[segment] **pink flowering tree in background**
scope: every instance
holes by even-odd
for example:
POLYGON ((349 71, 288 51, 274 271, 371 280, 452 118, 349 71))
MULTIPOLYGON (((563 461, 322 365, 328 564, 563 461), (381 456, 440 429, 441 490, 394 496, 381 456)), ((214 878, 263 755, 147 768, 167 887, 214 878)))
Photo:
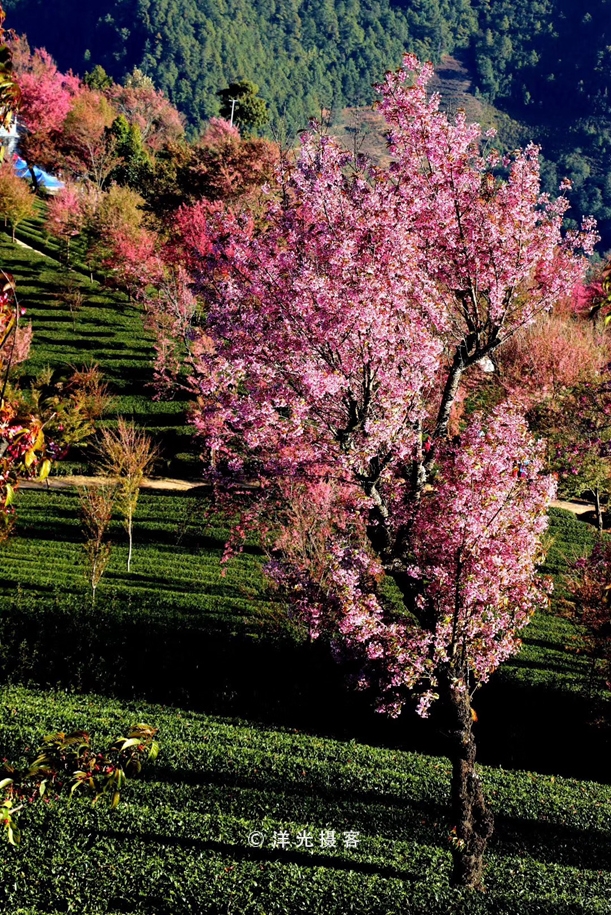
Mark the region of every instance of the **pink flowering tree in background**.
POLYGON ((99 227, 97 248, 98 256, 114 284, 125 291, 131 299, 138 301, 146 297, 146 291, 151 283, 158 285, 163 282, 164 268, 158 254, 159 240, 156 234, 142 226, 133 225, 126 221, 99 227))
POLYGON ((581 383, 602 380, 606 373, 611 354, 609 336, 591 322, 571 313, 565 314, 554 311, 512 337, 498 355, 497 364, 500 382, 505 390, 527 407, 549 398, 557 398, 581 383))
POLYGON ((66 263, 70 262, 70 245, 72 240, 76 238, 85 230, 87 223, 87 210, 84 204, 84 193, 90 187, 86 184, 66 183, 65 187, 56 195, 49 200, 45 224, 46 229, 63 243, 65 252, 66 263))
POLYGON ((576 285, 595 239, 590 227, 562 238, 563 199, 551 200, 540 194, 537 148, 531 146, 507 159, 481 152, 481 128, 440 113, 438 96, 426 97, 432 69, 408 55, 402 70, 385 76, 378 105, 388 123, 392 165, 385 170, 368 167, 313 130, 303 136, 299 161, 281 175, 283 194, 271 196, 263 219, 212 204, 182 223, 185 258, 206 311, 206 322, 191 326, 191 383, 198 397, 193 419, 204 441, 219 502, 242 507, 237 536, 258 525, 271 552, 269 570, 313 636, 327 636, 336 651, 361 659, 359 683, 375 691, 379 709, 395 716, 414 692, 421 716, 439 699, 451 721, 453 883, 475 887, 482 882, 484 849, 493 827, 476 770, 471 694, 519 645, 519 631, 546 601, 545 585, 535 574, 553 482, 542 473, 543 457, 518 409, 508 401, 474 415, 451 436, 449 418, 465 380, 521 329, 533 323, 576 285))
POLYGON ((10 275, 0 271, 0 542, 6 539, 12 528, 14 520, 13 496, 21 478, 39 474, 43 480, 48 474, 50 469, 49 453, 52 453, 52 444, 45 440, 42 419, 27 407, 17 390, 10 383, 10 374, 15 365, 26 360, 29 352, 32 335, 31 325, 22 321, 25 310, 21 308, 16 296, 14 280, 10 275))
POLYGON ((154 348, 155 352, 153 384, 155 389, 154 399, 171 399, 179 389, 187 387, 183 371, 185 363, 191 356, 191 345, 198 335, 194 325, 199 320, 200 306, 192 287, 191 277, 181 264, 170 266, 158 258, 157 266, 149 262, 149 268, 157 272, 155 287, 145 287, 145 294, 140 297, 145 310, 145 325, 155 338, 154 348))
POLYGON ((496 403, 509 396, 525 410, 530 428, 546 441, 546 468, 558 477, 559 496, 565 498, 583 497, 592 498, 599 530, 603 530, 603 503, 611 487, 611 341, 602 321, 592 319, 591 305, 584 308, 584 302, 600 299, 596 281, 593 288, 578 287, 573 302, 560 303, 555 310, 514 334, 494 357, 493 371, 472 376, 463 387, 452 413, 452 429, 473 403, 496 403))
POLYGON ((147 146, 155 152, 168 143, 180 139, 184 134, 184 120, 182 116, 161 91, 156 89, 150 79, 137 70, 126 79, 124 86, 115 84, 106 91, 107 96, 119 113, 124 115, 129 123, 138 127, 147 146))
POLYGON ((595 322, 607 326, 611 318, 611 257, 607 256, 607 260, 601 264, 595 266, 589 271, 588 282, 578 284, 575 290, 575 301, 577 310, 595 322))
POLYGON ((110 129, 116 117, 116 112, 103 94, 84 88, 71 108, 63 124, 61 146, 62 162, 68 173, 80 180, 87 179, 101 190, 105 187, 112 172, 121 161, 121 157, 117 154, 115 141, 110 129))
POLYGON ((577 286, 575 298, 570 306, 566 303, 514 335, 495 358, 497 373, 486 376, 487 393, 477 395, 498 399, 499 388, 517 400, 526 411, 530 427, 545 438, 547 446, 547 468, 558 477, 560 497, 571 498, 584 496, 593 499, 598 529, 603 530, 603 502, 611 487, 611 342, 603 321, 595 320, 597 308, 592 311, 591 301, 601 304, 600 283, 597 278, 589 287, 577 286))
POLYGON ((20 152, 30 168, 35 188, 36 179, 33 169, 34 165, 46 168, 54 168, 59 158, 58 145, 66 117, 83 88, 79 79, 71 73, 62 74, 49 54, 43 48, 30 52, 26 39, 14 39, 10 44, 16 81, 21 92, 21 100, 19 108, 19 121, 23 129, 19 144, 20 152))
POLYGON ((608 370, 599 377, 584 380, 554 398, 550 398, 532 407, 529 416, 532 424, 544 435, 548 445, 548 467, 558 476, 560 493, 564 498, 585 497, 593 498, 597 526, 599 531, 603 531, 604 523, 602 503, 611 489, 611 381, 608 370))

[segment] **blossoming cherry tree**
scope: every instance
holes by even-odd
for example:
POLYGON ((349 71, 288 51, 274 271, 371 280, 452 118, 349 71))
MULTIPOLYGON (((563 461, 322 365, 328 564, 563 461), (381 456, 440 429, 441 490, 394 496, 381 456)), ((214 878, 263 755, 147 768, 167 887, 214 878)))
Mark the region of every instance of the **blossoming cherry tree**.
POLYGON ((484 850, 493 825, 474 766, 471 694, 519 645, 519 632, 547 596, 535 572, 553 482, 542 474, 542 455, 518 410, 508 402, 472 417, 455 436, 449 433, 451 413, 465 375, 572 289, 595 240, 590 224, 581 232, 561 236, 565 199, 551 200, 540 192, 537 148, 531 146, 506 158, 482 151, 486 137, 460 113, 453 121, 439 110, 439 96, 426 94, 432 69, 408 55, 401 70, 386 75, 378 105, 388 124, 392 165, 378 169, 356 160, 315 128, 303 136, 299 160, 284 175, 281 195, 271 195, 264 215, 255 219, 215 205, 189 223, 183 213, 184 241, 207 317, 193 332, 192 383, 198 396, 195 422, 206 442, 220 499, 241 498, 243 524, 258 524, 271 542, 270 574, 283 586, 314 637, 324 632, 336 649, 361 658, 360 684, 374 688, 380 709, 396 716, 412 692, 422 715, 439 699, 451 721, 454 883, 475 886, 481 882, 484 850))

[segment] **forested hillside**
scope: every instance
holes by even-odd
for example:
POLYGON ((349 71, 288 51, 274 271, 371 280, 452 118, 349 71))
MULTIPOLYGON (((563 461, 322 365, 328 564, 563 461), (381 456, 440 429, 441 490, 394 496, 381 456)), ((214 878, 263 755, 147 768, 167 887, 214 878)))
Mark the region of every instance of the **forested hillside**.
POLYGON ((137 66, 144 69, 194 123, 216 112, 215 90, 238 76, 259 80, 271 107, 298 120, 313 103, 360 103, 370 98, 371 84, 408 49, 432 59, 459 46, 472 48, 481 92, 491 101, 502 99, 547 113, 555 107, 579 116, 608 114, 611 52, 609 42, 611 2, 596 0, 585 12, 570 0, 500 0, 492 5, 482 0, 377 0, 281 0, 105 0, 86 6, 73 0, 7 0, 8 24, 18 32, 26 32, 32 45, 47 47, 62 68, 81 73, 92 63, 100 63, 117 79, 137 66))
POLYGON ((479 28, 473 39, 471 56, 480 90, 490 101, 509 109, 514 116, 528 123, 531 135, 542 144, 548 161, 546 183, 550 191, 554 190, 560 178, 567 174, 573 182, 571 201, 577 212, 594 214, 601 224, 606 243, 611 222, 611 182, 609 174, 609 159, 611 152, 611 3, 607 0, 596 0, 585 7, 569 0, 502 0, 489 4, 478 1, 479 28))
POLYGON ((438 57, 440 52, 468 39, 476 23, 467 0, 452 5, 445 0, 428 0, 400 8, 385 0, 244 0, 107 0, 85 6, 72 0, 58 0, 51 5, 43 0, 10 0, 6 5, 10 27, 26 33, 32 46, 45 46, 57 60, 60 67, 80 73, 99 62, 118 80, 136 66, 141 67, 186 115, 193 128, 200 128, 204 120, 218 113, 217 91, 238 77, 253 79, 260 87, 274 119, 281 118, 291 133, 307 124, 307 119, 324 108, 368 103, 372 98, 372 86, 388 68, 398 65, 406 47, 425 57, 438 57))
POLYGON ((516 104, 541 110, 562 109, 564 113, 581 117, 609 113, 609 90, 611 82, 611 49, 609 42, 611 31, 611 3, 607 0, 598 0, 587 4, 587 9, 569 0, 500 0, 493 4, 481 3, 479 11, 479 29, 474 42, 481 88, 493 100, 498 97, 512 100, 516 104))

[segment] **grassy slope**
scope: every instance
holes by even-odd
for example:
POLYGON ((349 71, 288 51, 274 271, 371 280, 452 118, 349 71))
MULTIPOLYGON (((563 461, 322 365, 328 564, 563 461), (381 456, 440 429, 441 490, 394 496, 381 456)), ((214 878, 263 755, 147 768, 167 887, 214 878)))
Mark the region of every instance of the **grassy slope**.
POLYGON ((608 816, 611 789, 597 784, 497 769, 479 769, 497 817, 497 830, 489 852, 485 895, 452 893, 446 888, 450 861, 446 837, 448 833, 449 767, 444 759, 310 737, 288 730, 271 730, 237 722, 136 703, 122 705, 92 696, 44 694, 13 688, 0 692, 0 750, 14 759, 51 729, 88 727, 95 738, 117 735, 137 719, 158 725, 163 752, 142 782, 127 785, 123 804, 114 814, 83 801, 32 806, 22 817, 25 836, 22 849, 5 849, 0 866, 0 911, 42 913, 140 913, 148 915, 219 913, 303 915, 393 915, 397 913, 538 913, 611 913, 611 833, 608 816), (335 830, 337 847, 320 848, 320 830, 335 830), (291 848, 273 849, 273 834, 288 831, 291 848), (360 834, 357 849, 345 849, 343 833, 352 829, 360 834), (314 837, 312 849, 297 848, 297 833, 304 831, 314 837), (248 837, 255 829, 265 834, 262 848, 249 848, 248 837))
MULTIPOLYGON (((261 574, 261 557, 254 545, 231 561, 223 577, 220 562, 226 530, 216 518, 201 517, 202 499, 142 493, 135 524, 135 553, 132 574, 126 575, 126 537, 118 522, 114 525, 115 552, 93 608, 86 581, 76 493, 25 491, 19 495, 17 534, 3 548, 0 607, 3 616, 0 667, 11 681, 146 698, 213 712, 225 712, 304 727, 322 734, 339 735, 442 752, 445 744, 435 737, 435 729, 409 717, 392 725, 370 712, 367 697, 347 691, 324 646, 309 646, 295 636, 261 574)), ((510 766, 601 777, 603 739, 586 725, 593 705, 587 697, 589 663, 570 650, 579 634, 568 621, 543 613, 525 631, 523 652, 505 665, 476 699, 480 721, 480 758, 510 766)), ((557 574, 564 551, 580 550, 580 538, 589 534, 591 529, 562 512, 555 512, 557 574)))
MULTIPOLYGON (((228 529, 218 519, 204 515, 202 497, 186 498, 182 495, 141 494, 135 525, 135 556, 132 574, 125 573, 127 543, 118 521, 114 523, 115 546, 109 567, 98 594, 126 604, 136 597, 189 614, 210 613, 212 617, 226 621, 234 616, 242 627, 253 618, 262 619, 269 613, 276 618, 266 597, 257 551, 250 548, 230 562, 225 574, 221 572, 220 559, 228 529)), ((6 602, 16 587, 33 597, 53 595, 59 588, 63 596, 70 594, 88 600, 76 493, 51 491, 22 491, 18 501, 18 535, 3 546, 2 582, 5 590, 0 601, 6 602)), ((581 657, 565 649, 579 639, 574 625, 552 613, 540 614, 525 631, 521 654, 504 667, 505 676, 519 675, 528 685, 541 685, 577 691, 582 688, 587 664, 581 657)), ((554 576, 557 593, 563 594, 562 576, 566 563, 591 546, 594 536, 592 528, 561 510, 552 510, 552 545, 545 571, 554 576)))
MULTIPOLYGON (((0 264, 16 278, 20 303, 27 309, 26 319, 32 322, 34 333, 31 355, 27 365, 27 374, 34 375, 48 365, 61 372, 69 373, 70 367, 97 363, 107 378, 113 398, 112 413, 133 418, 136 423, 147 428, 165 448, 166 464, 160 464, 160 470, 193 475, 197 473, 197 462, 186 456, 190 449, 191 432, 185 425, 185 401, 153 402, 152 375, 153 346, 151 337, 145 332, 140 311, 120 293, 102 286, 80 273, 75 273, 85 297, 85 305, 76 315, 76 328, 68 309, 57 298, 67 275, 57 260, 12 244, 8 236, 0 234, 0 264), (175 453, 185 453, 184 462, 170 461, 175 453)), ((38 218, 27 223, 18 235, 28 242, 55 253, 53 241, 48 241, 38 218)), ((58 472, 65 472, 66 466, 59 465, 58 472)))
MULTIPOLYGON (((260 617, 266 604, 259 557, 248 550, 233 559, 222 574, 220 561, 228 529, 213 518, 201 523, 191 516, 199 501, 178 496, 141 493, 135 519, 133 567, 130 575, 126 571, 127 541, 119 521, 114 521, 112 531, 115 542, 109 567, 99 589, 99 596, 108 595, 124 601, 135 597, 154 600, 162 607, 167 596, 167 610, 178 607, 188 613, 221 615, 225 620, 235 614, 244 624, 252 617, 260 617)), ((18 502, 18 534, 2 546, 2 578, 5 591, 16 584, 27 593, 49 595, 59 588, 64 595, 70 593, 90 600, 85 575, 77 492, 39 491, 21 491, 18 502)))
POLYGON ((552 508, 550 512, 550 526, 548 534, 550 545, 543 573, 552 577, 553 585, 551 613, 537 614, 524 632, 522 651, 501 670, 513 674, 517 673, 526 685, 540 685, 567 690, 581 690, 588 665, 586 659, 570 650, 580 647, 579 632, 571 622, 557 614, 567 593, 564 581, 568 566, 578 558, 588 554, 591 550, 596 538, 594 528, 565 510, 552 508))

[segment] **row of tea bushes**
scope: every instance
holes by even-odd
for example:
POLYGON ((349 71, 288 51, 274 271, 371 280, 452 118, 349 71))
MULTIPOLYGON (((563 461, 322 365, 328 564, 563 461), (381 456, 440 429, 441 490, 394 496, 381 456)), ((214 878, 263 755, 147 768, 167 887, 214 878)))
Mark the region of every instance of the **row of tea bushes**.
POLYGON ((479 769, 498 824, 487 858, 486 893, 465 894, 448 889, 449 767, 445 759, 330 740, 140 703, 121 704, 96 697, 5 688, 0 695, 0 754, 15 760, 51 730, 86 727, 96 739, 117 735, 137 718, 160 727, 161 754, 141 781, 130 783, 116 812, 81 801, 34 804, 22 814, 23 844, 17 849, 6 847, 0 866, 0 911, 33 915, 66 913, 156 915, 214 913, 340 915, 425 915, 511 913, 570 915, 611 912, 611 828, 608 821, 611 787, 525 772, 479 769), (330 832, 335 832, 335 846, 320 843, 330 832), (312 837, 312 847, 299 843, 299 834, 312 837), (345 833, 352 835, 353 845, 346 845, 345 833))

